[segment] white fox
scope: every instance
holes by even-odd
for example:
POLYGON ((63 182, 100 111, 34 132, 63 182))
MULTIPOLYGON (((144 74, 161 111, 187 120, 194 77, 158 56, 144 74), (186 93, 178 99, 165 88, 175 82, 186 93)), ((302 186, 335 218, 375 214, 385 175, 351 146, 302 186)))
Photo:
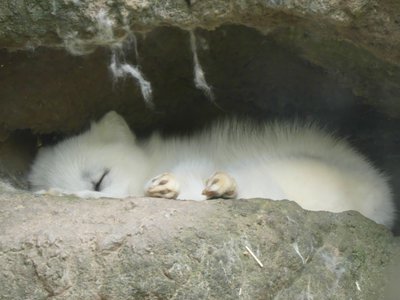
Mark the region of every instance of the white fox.
POLYGON ((163 138, 155 133, 145 142, 138 142, 123 118, 114 111, 108 113, 99 121, 93 123, 88 131, 65 140, 54 146, 41 149, 31 168, 29 181, 33 190, 49 190, 86 197, 111 197, 146 196, 179 199, 204 200, 214 198, 246 198, 261 197, 276 200, 287 199, 295 201, 305 209, 336 212, 355 210, 378 223, 391 227, 395 218, 395 209, 390 188, 385 176, 372 166, 365 158, 350 147, 345 141, 337 139, 322 131, 312 124, 284 123, 257 125, 251 122, 232 120, 217 122, 202 132, 189 137, 163 138))

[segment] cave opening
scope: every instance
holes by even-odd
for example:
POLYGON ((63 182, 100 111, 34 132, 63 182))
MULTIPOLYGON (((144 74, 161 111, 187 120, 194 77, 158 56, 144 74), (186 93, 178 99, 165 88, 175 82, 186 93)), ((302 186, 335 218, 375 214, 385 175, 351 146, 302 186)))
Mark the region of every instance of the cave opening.
MULTIPOLYGON (((399 108, 392 100, 398 94, 388 81, 379 81, 377 68, 384 68, 383 64, 369 54, 344 40, 333 45, 328 42, 317 43, 312 33, 291 33, 275 31, 271 34, 265 34, 255 29, 237 25, 225 25, 212 30, 198 29, 191 32, 172 27, 159 27, 145 33, 135 33, 135 39, 122 48, 119 58, 121 62, 136 66, 141 78, 151 84, 151 106, 147 104, 137 76, 117 76, 110 70, 114 53, 111 47, 98 48, 93 53, 77 56, 63 49, 40 47, 33 50, 17 51, 0 50, 0 130, 1 176, 19 188, 29 188, 25 178, 38 147, 51 144, 87 128, 91 120, 97 120, 108 111, 114 110, 123 115, 137 135, 143 139, 156 129, 166 136, 188 134, 205 126, 213 120, 232 116, 250 118, 261 121, 297 119, 316 122, 343 137, 369 158, 377 167, 389 176, 395 199, 399 206, 400 185, 396 184, 400 177, 399 108), (196 65, 203 73, 203 87, 196 78, 196 65), (306 52, 303 45, 308 45, 311 50, 306 52)), ((400 228, 398 224, 394 232, 399 233, 400 228)))

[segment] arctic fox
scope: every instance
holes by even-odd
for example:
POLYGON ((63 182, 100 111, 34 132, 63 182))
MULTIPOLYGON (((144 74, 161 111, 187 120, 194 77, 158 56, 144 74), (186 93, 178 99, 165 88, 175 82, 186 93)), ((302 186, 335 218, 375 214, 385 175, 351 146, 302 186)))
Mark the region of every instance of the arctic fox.
POLYGON ((387 179, 362 156, 350 147, 345 141, 334 138, 311 124, 289 123, 279 123, 259 125, 235 120, 220 121, 199 133, 189 137, 163 138, 155 133, 145 142, 138 142, 123 118, 112 110, 97 122, 93 122, 89 130, 81 134, 65 140, 56 145, 41 149, 31 168, 29 182, 34 190, 54 191, 86 197, 112 197, 143 196, 199 200, 215 198, 247 198, 260 197, 278 200, 285 199, 294 200, 305 209, 338 212, 355 209, 378 223, 391 227, 394 221, 395 209, 387 179))

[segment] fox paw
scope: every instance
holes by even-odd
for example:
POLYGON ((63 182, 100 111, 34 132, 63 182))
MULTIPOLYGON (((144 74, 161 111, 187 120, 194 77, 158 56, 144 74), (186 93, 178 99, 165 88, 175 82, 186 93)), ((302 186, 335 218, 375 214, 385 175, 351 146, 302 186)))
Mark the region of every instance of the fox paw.
POLYGON ((235 198, 237 195, 237 185, 235 180, 231 176, 224 172, 216 172, 208 179, 207 179, 205 187, 201 194, 205 195, 208 199, 217 198, 235 198))
POLYGON ((149 197, 154 197, 172 199, 176 199, 179 194, 180 187, 178 182, 173 174, 169 173, 164 173, 153 178, 146 184, 145 191, 145 195, 149 197))

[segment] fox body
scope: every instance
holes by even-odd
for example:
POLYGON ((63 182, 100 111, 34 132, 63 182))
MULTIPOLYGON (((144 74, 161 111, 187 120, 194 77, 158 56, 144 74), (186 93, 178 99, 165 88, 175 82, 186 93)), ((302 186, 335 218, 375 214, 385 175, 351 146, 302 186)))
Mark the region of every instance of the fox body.
POLYGON ((53 190, 85 197, 111 197, 146 196, 198 200, 213 198, 240 198, 261 197, 276 200, 287 199, 295 201, 305 209, 337 212, 355 210, 375 221, 390 227, 394 223, 395 209, 387 179, 363 156, 350 147, 346 141, 335 138, 311 124, 281 123, 258 125, 251 122, 232 120, 217 122, 199 133, 188 137, 163 138, 156 133, 144 142, 138 142, 123 118, 114 112, 109 112, 99 121, 93 123, 88 131, 60 142, 56 145, 41 149, 31 168, 29 180, 33 190, 53 190))

